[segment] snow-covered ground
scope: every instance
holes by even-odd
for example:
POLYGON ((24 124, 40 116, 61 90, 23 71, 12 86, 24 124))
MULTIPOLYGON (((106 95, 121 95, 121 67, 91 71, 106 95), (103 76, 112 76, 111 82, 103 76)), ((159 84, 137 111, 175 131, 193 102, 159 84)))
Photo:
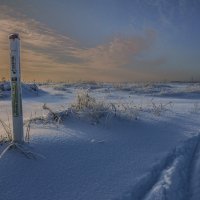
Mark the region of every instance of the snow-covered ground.
MULTIPOLYGON (((134 84, 100 84, 94 83, 54 84, 39 84, 39 90, 35 91, 32 85, 23 84, 23 101, 24 121, 32 119, 29 143, 23 145, 23 148, 35 153, 37 159, 28 159, 16 149, 11 149, 4 154, 0 160, 0 199, 5 200, 106 200, 161 200, 165 199, 174 200, 200 200, 200 194, 200 99, 200 84, 196 83, 134 84), (95 108, 77 108, 77 94, 88 94, 94 104, 95 108), (60 117, 64 112, 64 116, 59 122, 51 118, 48 109, 44 109, 44 104, 60 117)), ((8 118, 11 122, 11 103, 7 85, 5 91, 1 91, 0 102, 0 118, 8 124, 8 118)), ((8 144, 1 144, 0 150, 2 153, 8 144)), ((4 131, 1 126, 1 134, 3 138, 4 131)))

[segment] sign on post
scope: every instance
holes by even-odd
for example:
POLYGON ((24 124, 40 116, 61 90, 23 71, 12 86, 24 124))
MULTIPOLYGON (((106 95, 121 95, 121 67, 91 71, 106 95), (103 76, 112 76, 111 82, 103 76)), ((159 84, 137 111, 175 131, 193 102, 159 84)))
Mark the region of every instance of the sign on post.
POLYGON ((12 109, 13 129, 13 142, 20 143, 24 142, 23 123, 22 103, 21 83, 21 79, 20 60, 20 39, 18 34, 16 33, 14 33, 9 35, 10 45, 10 62, 11 68, 10 66, 11 84, 11 89, 12 109))

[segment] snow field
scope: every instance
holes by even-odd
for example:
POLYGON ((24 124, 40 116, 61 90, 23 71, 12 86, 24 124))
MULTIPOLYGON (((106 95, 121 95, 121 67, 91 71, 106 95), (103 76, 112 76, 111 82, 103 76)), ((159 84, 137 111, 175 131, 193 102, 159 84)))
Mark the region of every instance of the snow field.
MULTIPOLYGON (((52 200, 75 200, 109 200, 113 199, 128 200, 166 199, 175 200, 199 200, 200 190, 199 175, 200 165, 199 138, 198 134, 200 121, 199 116, 200 111, 198 105, 199 85, 176 84, 140 85, 135 84, 115 86, 108 84, 80 84, 60 84, 40 85, 40 91, 37 96, 31 94, 24 96, 23 102, 24 108, 24 119, 29 120, 32 112, 32 119, 42 116, 45 122, 31 123, 30 144, 25 145, 28 149, 44 156, 33 160, 27 159, 18 152, 12 149, 6 153, 0 161, 0 199, 9 200, 43 199, 52 200), (59 122, 54 123, 54 119, 48 109, 42 109, 45 103, 55 114, 65 117, 59 122), (77 91, 85 89, 89 95, 84 97, 87 102, 77 101, 77 91), (171 95, 160 95, 164 92, 171 95), (183 91, 180 96, 177 91, 183 91)), ((11 112, 9 98, 5 98, 0 101, 1 118, 7 122, 7 114, 11 112)), ((6 145, 2 145, 0 151, 2 152, 6 145)))

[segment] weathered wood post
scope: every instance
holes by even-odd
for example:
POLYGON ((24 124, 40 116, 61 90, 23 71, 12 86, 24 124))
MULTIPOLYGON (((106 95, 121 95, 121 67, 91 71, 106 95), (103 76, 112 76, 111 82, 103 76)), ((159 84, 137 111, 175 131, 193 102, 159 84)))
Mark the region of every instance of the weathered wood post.
POLYGON ((15 33, 9 35, 10 45, 10 67, 11 85, 11 89, 12 109, 13 129, 13 142, 18 143, 23 143, 24 139, 23 124, 22 102, 21 83, 21 79, 20 60, 20 41, 19 34, 15 33))

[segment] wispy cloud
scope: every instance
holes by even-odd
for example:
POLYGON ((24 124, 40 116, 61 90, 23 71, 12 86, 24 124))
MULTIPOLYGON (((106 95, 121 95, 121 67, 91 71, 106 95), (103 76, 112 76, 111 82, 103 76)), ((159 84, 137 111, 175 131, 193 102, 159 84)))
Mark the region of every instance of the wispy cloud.
POLYGON ((118 68, 123 67, 127 65, 133 64, 138 55, 148 50, 151 46, 154 41, 155 37, 155 32, 153 31, 148 31, 144 36, 114 37, 113 40, 106 44, 97 46, 97 47, 84 50, 78 53, 81 57, 86 59, 89 65, 101 68, 118 68))
POLYGON ((1 57, 0 62, 0 67, 5 69, 5 67, 9 65, 8 50, 8 34, 12 32, 19 32, 21 37, 22 49, 22 59, 23 73, 26 79, 45 79, 62 80, 93 79, 108 81, 116 80, 120 81, 129 79, 134 80, 139 77, 142 79, 146 76, 144 71, 148 68, 159 66, 165 62, 165 59, 161 58, 155 58, 151 59, 143 58, 143 54, 149 51, 154 44, 156 39, 156 34, 154 30, 148 31, 141 36, 119 36, 115 37, 109 42, 90 48, 84 48, 77 42, 69 37, 62 35, 43 24, 19 13, 15 13, 13 17, 13 10, 5 6, 0 6, 0 42, 1 46, 0 53, 1 57))
POLYGON ((78 44, 70 38, 62 35, 49 28, 43 24, 32 19, 30 19, 18 13, 16 15, 17 17, 12 16, 13 10, 5 6, 0 6, 0 42, 1 46, 0 53, 1 57, 0 62, 1 67, 5 67, 9 65, 8 50, 9 52, 8 39, 8 35, 13 32, 17 32, 20 33, 22 50, 22 65, 26 67, 25 70, 27 71, 33 69, 37 71, 42 71, 47 66, 49 71, 53 70, 58 69, 66 68, 66 65, 72 61, 68 58, 67 62, 62 62, 62 58, 69 57, 73 57, 73 59, 77 59, 73 55, 75 51, 77 51, 78 44))

